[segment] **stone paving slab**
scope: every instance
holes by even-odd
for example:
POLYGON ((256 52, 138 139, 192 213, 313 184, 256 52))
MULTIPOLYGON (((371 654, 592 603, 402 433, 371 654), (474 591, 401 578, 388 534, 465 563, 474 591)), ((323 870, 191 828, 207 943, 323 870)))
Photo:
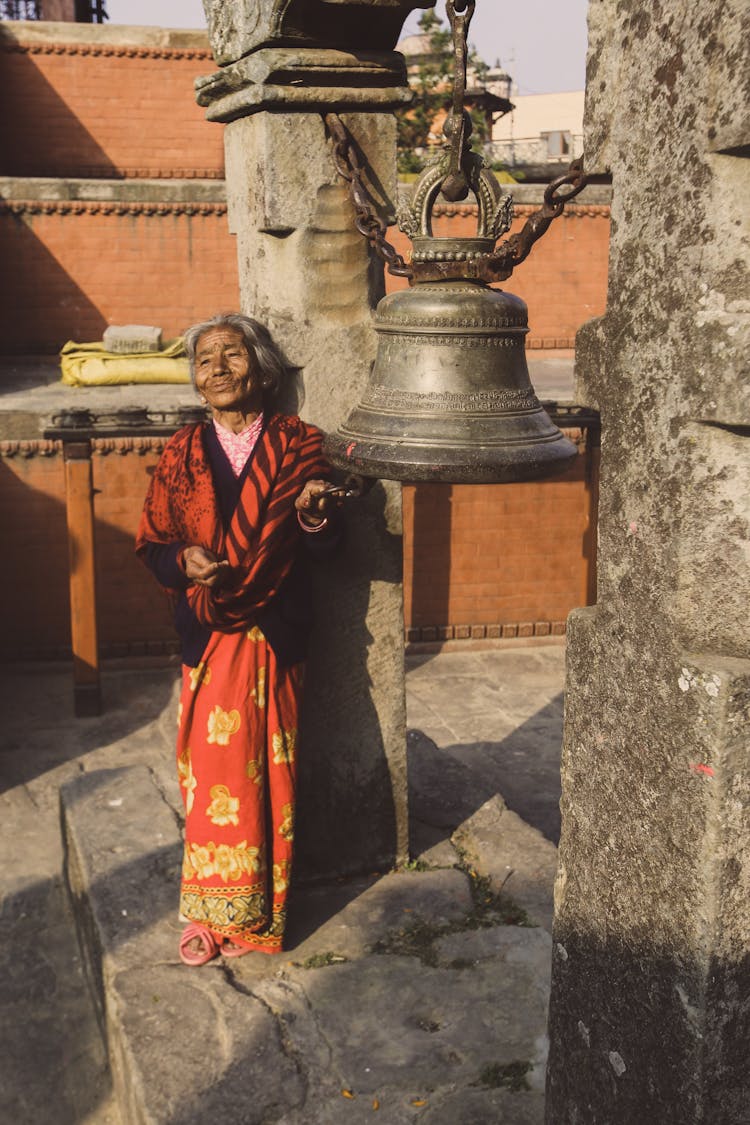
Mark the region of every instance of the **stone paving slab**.
POLYGON ((560 766, 565 648, 560 644, 513 649, 476 650, 407 657, 408 716, 416 741, 409 746, 410 770, 426 794, 413 806, 420 821, 426 819, 420 805, 428 805, 434 815, 442 808, 449 821, 442 822, 454 829, 461 820, 455 818, 460 807, 463 820, 499 792, 507 806, 556 845, 560 834, 560 766), (457 809, 450 809, 454 793, 457 799, 457 809))
POLYGON ((472 1108, 473 1121, 541 1122, 550 937, 541 930, 493 924, 486 930, 463 930, 472 915, 473 901, 466 874, 454 868, 396 873, 348 887, 302 891, 299 914, 316 898, 318 915, 332 914, 279 959, 258 954, 189 970, 177 960, 178 924, 175 907, 181 845, 179 821, 146 765, 86 773, 65 783, 62 792, 68 875, 89 969, 103 1011, 114 1085, 125 1125, 201 1125, 217 1114, 225 1125, 327 1125, 365 1120, 377 1111, 389 1125, 419 1121, 452 1122, 457 1097, 472 1108), (515 1093, 482 1080, 486 1068, 522 1063, 528 1070, 523 1089, 515 1093), (407 946, 417 927, 420 939, 407 946))

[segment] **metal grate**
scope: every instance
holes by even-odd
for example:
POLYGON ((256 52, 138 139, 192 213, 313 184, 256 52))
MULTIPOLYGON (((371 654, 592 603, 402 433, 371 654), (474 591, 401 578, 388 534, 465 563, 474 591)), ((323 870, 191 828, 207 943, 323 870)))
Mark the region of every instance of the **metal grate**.
POLYGON ((109 18, 108 17, 104 0, 76 0, 75 5, 75 16, 77 22, 102 23, 109 18))
MULTIPOLYGON (((7 20, 42 20, 49 18, 45 10, 44 0, 0 0, 0 19, 7 20)), ((102 23, 108 19, 105 0, 71 0, 69 7, 70 12, 68 16, 58 16, 54 18, 72 19, 76 22, 87 23, 102 23)))
POLYGON ((40 0, 0 0, 0 18, 7 20, 38 20, 42 18, 41 8, 41 4, 40 0))

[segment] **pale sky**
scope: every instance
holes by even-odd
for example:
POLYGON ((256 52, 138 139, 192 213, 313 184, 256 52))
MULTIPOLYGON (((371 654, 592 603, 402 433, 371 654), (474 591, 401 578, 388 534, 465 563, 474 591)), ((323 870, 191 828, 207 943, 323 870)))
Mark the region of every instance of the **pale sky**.
MULTIPOLYGON (((493 65, 497 58, 514 79, 519 94, 542 93, 583 89, 585 77, 586 27, 587 0, 518 0, 514 3, 501 0, 477 0, 469 36, 481 57, 493 65)), ((153 25, 168 27, 194 28, 205 27, 205 18, 201 0, 105 0, 111 23, 153 25)), ((420 12, 416 10, 405 23, 405 33, 415 33, 420 12)), ((438 0, 436 12, 444 19, 445 0, 438 0)))

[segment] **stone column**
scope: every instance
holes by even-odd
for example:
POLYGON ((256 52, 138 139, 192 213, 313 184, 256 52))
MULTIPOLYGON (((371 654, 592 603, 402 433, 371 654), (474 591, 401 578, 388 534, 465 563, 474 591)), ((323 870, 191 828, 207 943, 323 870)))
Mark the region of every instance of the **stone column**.
MULTIPOLYGON (((370 312, 384 292, 382 268, 357 230, 346 186, 336 172, 322 114, 338 111, 362 150, 374 199, 387 216, 396 192, 394 107, 409 100, 402 57, 390 52, 407 11, 421 5, 415 0, 380 0, 365 7, 304 2, 291 5, 265 0, 236 5, 206 2, 212 47, 222 70, 200 83, 198 97, 212 119, 224 122, 230 228, 237 238, 241 310, 267 323, 295 372, 285 406, 326 430, 338 426, 360 396, 376 351, 370 312), (359 52, 356 39, 369 36, 380 51, 359 52)), ((351 506, 346 545, 340 555, 318 569, 316 577, 316 627, 307 669, 297 827, 297 871, 310 878, 382 869, 406 857, 407 833, 400 486, 378 483, 365 499, 351 506)))
POLYGON ((748 724, 750 704, 749 558, 750 406, 745 364, 748 340, 748 227, 750 126, 747 115, 748 33, 739 3, 707 0, 697 7, 682 0, 600 0, 590 5, 586 124, 587 167, 614 176, 608 312, 578 337, 579 400, 602 410, 602 448, 597 605, 574 614, 570 622, 559 874, 556 889, 547 1114, 548 1125, 739 1125, 750 1120, 750 755, 748 724))

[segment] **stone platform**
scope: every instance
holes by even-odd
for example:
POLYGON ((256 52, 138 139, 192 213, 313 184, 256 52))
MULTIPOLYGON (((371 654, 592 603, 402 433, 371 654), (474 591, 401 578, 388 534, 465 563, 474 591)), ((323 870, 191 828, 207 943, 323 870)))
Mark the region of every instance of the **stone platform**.
POLYGON ((297 889, 291 909, 289 949, 279 957, 252 955, 189 970, 179 962, 176 904, 180 858, 180 800, 172 766, 177 670, 106 670, 103 716, 73 719, 69 676, 54 670, 2 681, 4 725, 2 814, 3 976, 0 1030, 8 1120, 43 1121, 52 1104, 61 1125, 198 1125, 216 1118, 228 1125, 335 1125, 339 1122, 542 1125, 552 881, 554 872, 563 650, 559 645, 410 657, 407 677, 410 724, 409 757, 413 860, 405 870, 297 889), (60 794, 62 807, 69 900, 62 889, 63 855, 58 817, 60 794))

